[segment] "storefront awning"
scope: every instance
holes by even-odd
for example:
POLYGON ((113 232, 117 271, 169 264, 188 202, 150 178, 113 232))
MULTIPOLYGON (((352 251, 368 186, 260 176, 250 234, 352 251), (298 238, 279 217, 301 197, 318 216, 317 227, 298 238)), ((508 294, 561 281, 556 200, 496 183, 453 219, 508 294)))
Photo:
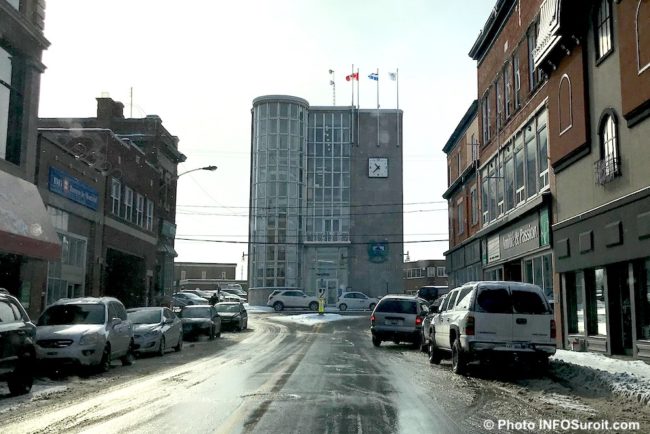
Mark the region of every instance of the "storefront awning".
POLYGON ((169 256, 177 257, 178 255, 173 246, 166 244, 162 244, 158 245, 157 251, 166 255, 171 255, 169 256))
POLYGON ((52 261, 60 259, 61 254, 61 244, 36 186, 22 179, 0 170, 0 252, 10 253, 52 261))

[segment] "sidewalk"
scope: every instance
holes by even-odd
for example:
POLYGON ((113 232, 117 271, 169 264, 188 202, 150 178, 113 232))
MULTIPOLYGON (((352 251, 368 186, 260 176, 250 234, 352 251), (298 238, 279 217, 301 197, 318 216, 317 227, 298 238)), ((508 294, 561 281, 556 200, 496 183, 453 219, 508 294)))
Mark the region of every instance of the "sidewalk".
POLYGON ((605 389, 610 391, 613 395, 634 400, 645 405, 650 405, 650 365, 640 360, 632 360, 609 357, 598 353, 582 352, 576 352, 558 349, 556 353, 551 359, 551 373, 560 379, 570 382, 573 386, 580 387, 590 390, 605 389))

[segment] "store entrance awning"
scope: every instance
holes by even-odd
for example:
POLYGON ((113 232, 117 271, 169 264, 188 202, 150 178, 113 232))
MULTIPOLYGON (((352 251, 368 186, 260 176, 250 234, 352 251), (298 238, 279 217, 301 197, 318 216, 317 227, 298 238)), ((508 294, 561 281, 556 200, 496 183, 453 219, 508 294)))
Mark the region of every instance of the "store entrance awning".
POLYGON ((10 253, 52 261, 60 259, 61 253, 61 244, 36 186, 22 179, 0 170, 0 253, 10 253))
POLYGON ((158 245, 157 251, 163 254, 172 256, 173 257, 177 257, 178 255, 173 246, 170 245, 165 243, 166 244, 162 244, 158 245))

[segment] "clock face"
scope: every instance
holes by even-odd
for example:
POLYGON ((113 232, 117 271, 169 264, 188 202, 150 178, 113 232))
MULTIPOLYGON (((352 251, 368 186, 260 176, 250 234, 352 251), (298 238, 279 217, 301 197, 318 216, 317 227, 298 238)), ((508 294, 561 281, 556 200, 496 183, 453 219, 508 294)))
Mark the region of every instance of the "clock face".
POLYGON ((384 157, 379 158, 369 158, 368 161, 369 164, 368 169, 368 176, 371 177, 385 178, 388 177, 388 159, 384 157))

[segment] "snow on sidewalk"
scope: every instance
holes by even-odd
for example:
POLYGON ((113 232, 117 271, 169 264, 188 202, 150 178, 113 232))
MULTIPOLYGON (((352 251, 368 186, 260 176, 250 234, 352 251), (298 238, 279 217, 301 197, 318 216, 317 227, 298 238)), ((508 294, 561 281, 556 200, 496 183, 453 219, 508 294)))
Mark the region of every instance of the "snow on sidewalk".
POLYGON ((270 318, 277 321, 286 322, 290 322, 305 325, 313 325, 323 323, 344 320, 349 319, 353 319, 360 318, 357 316, 344 315, 325 313, 327 314, 320 315, 316 313, 310 314, 303 314, 283 316, 275 316, 270 318))
POLYGON ((556 376, 584 389, 593 391, 605 389, 618 396, 631 399, 646 405, 650 405, 650 365, 640 360, 626 360, 609 357, 598 353, 582 352, 576 352, 558 349, 555 355, 551 358, 553 372, 556 376))

